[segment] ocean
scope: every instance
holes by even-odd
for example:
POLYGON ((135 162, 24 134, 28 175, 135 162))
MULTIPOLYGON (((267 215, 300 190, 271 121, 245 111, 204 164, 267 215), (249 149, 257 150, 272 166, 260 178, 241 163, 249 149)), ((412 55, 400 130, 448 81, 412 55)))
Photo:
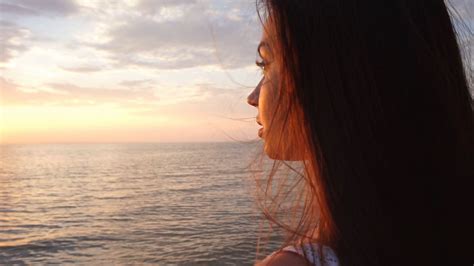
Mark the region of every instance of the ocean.
POLYGON ((259 223, 261 217, 252 194, 254 182, 249 166, 261 149, 260 143, 227 143, 77 144, 0 145, 0 264, 81 264, 94 265, 101 264, 203 265, 250 265, 254 264, 259 223))

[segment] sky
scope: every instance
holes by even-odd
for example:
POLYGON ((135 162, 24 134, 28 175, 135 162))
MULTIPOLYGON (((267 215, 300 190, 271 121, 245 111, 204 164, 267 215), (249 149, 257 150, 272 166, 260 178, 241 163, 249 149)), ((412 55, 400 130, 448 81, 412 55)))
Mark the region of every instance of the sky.
MULTIPOLYGON (((256 140, 258 127, 255 121, 256 109, 246 104, 246 98, 258 82, 261 74, 254 62, 257 57, 256 50, 261 34, 261 27, 256 11, 255 0, 12 0, 0 0, 0 143, 62 143, 163 142, 240 141, 256 140)), ((454 5, 470 26, 474 25, 473 21, 474 0, 453 0, 454 5)))

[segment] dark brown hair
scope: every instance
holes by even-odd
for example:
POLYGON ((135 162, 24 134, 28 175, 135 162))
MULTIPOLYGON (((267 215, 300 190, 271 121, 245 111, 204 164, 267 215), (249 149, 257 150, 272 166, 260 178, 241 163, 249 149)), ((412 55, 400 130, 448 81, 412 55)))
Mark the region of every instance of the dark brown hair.
MULTIPOLYGON (((470 66, 463 64, 455 29, 443 0, 395 0, 391 1, 369 0, 263 0, 257 2, 262 20, 271 20, 276 34, 277 55, 281 63, 282 102, 288 102, 290 121, 300 121, 294 130, 304 153, 309 153, 301 175, 304 185, 297 193, 303 194, 304 205, 295 227, 291 227, 279 220, 265 204, 260 205, 266 217, 289 233, 285 244, 304 238, 329 246, 335 250, 342 265, 390 265, 415 264, 432 265, 470 256, 472 241, 472 220, 468 214, 472 208, 472 187, 468 185, 474 176, 474 127, 472 98, 469 90, 470 66), (471 243, 466 247, 460 243, 471 243)), ((272 206, 279 205, 272 200, 272 206)), ((281 161, 276 164, 288 164, 281 161)))

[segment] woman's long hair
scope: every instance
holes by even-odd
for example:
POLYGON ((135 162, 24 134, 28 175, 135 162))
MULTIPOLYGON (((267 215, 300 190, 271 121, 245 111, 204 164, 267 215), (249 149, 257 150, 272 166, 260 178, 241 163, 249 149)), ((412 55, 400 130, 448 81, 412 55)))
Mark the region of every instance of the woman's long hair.
MULTIPOLYGON (((430 265, 472 254, 472 221, 469 214, 472 210, 472 187, 468 185, 474 176, 474 133, 473 106, 469 88, 471 77, 471 66, 463 64, 455 29, 446 5, 442 0, 395 0, 391 1, 369 0, 263 0, 257 2, 262 20, 271 20, 274 27, 281 67, 280 71, 284 102, 291 102, 293 121, 299 121, 300 133, 297 137, 309 156, 304 165, 305 191, 309 191, 298 226, 284 229, 291 233, 288 241, 306 236, 311 240, 329 246, 335 250, 342 265, 396 265, 417 263, 430 265), (318 235, 312 234, 315 219, 318 225, 318 235), (318 206, 318 212, 313 211, 313 206, 318 206)), ((265 211, 266 217, 278 224, 278 218, 265 211)))

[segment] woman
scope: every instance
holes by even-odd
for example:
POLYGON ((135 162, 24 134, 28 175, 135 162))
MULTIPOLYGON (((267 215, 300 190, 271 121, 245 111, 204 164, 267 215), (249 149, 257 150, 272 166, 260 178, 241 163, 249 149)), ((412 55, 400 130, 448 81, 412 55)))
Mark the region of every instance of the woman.
MULTIPOLYGON (((264 127, 258 133, 264 141, 264 151, 270 158, 281 161, 299 160, 303 163, 304 188, 308 191, 301 219, 296 227, 283 229, 291 233, 285 244, 292 243, 266 257, 259 265, 390 265, 433 265, 437 264, 454 265, 453 261, 464 257, 472 265, 472 221, 468 210, 472 209, 469 179, 474 177, 474 127, 472 105, 467 78, 453 26, 443 0, 395 0, 391 1, 369 0, 264 0, 259 3, 264 11, 262 18, 264 33, 258 49, 261 59, 257 63, 263 70, 263 78, 248 98, 248 103, 258 108, 257 122, 264 127)), ((278 223, 276 217, 268 217, 278 223)))

